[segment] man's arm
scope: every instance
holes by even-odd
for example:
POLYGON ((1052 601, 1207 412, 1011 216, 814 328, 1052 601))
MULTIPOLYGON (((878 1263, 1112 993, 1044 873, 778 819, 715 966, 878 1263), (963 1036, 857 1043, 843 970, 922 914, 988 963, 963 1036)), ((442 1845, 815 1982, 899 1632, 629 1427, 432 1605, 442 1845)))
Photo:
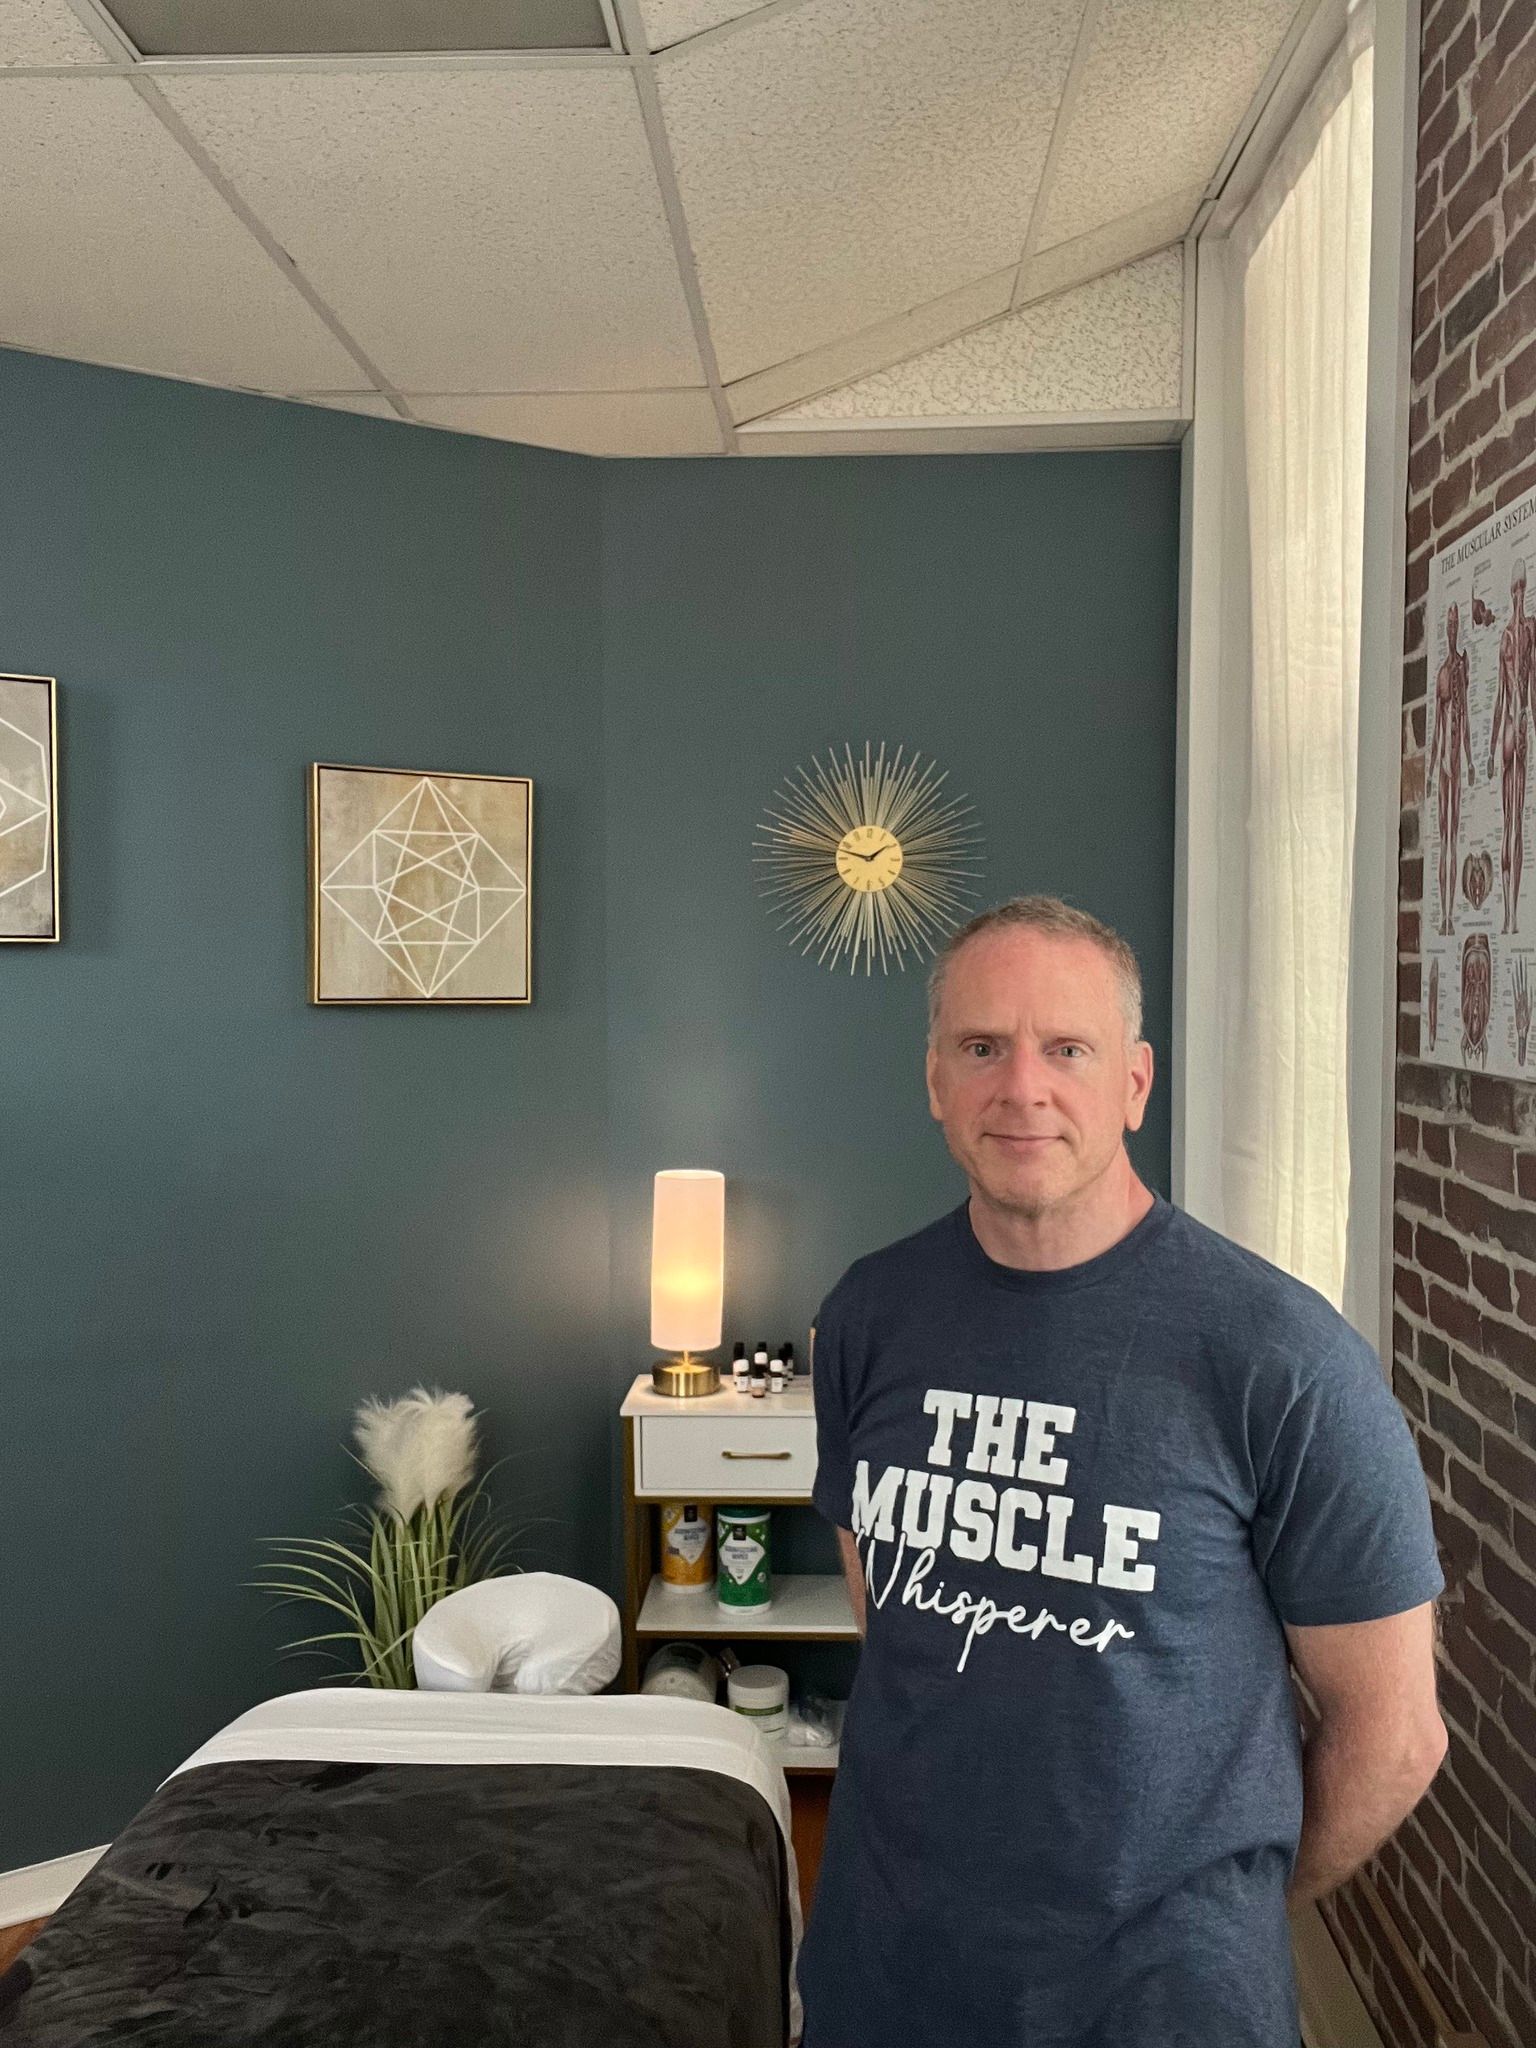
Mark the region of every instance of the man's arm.
POLYGON ((1286 1905, 1292 1910, 1324 1895, 1346 1880, 1397 1828, 1427 1790, 1444 1759, 1448 1737, 1436 1703, 1433 1602, 1374 1621, 1326 1626, 1285 1626, 1293 1661, 1321 1716, 1304 1745, 1304 1821, 1286 1905))
POLYGON ((839 1527, 837 1533, 845 1576, 856 1622, 861 1638, 866 1632, 866 1591, 862 1565, 853 1534, 847 1529, 839 1527))

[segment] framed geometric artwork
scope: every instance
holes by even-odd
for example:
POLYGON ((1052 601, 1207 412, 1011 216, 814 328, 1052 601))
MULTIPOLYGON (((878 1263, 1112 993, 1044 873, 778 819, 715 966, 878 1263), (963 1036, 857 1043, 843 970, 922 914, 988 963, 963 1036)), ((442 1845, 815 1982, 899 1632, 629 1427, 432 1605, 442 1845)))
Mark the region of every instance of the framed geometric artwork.
POLYGON ((45 677, 0 675, 0 942, 50 943, 60 938, 56 781, 57 747, 55 679, 45 677))
POLYGON ((316 763, 311 766, 309 790, 310 1000, 318 1004, 516 1004, 530 1002, 532 782, 524 777, 442 774, 316 763))

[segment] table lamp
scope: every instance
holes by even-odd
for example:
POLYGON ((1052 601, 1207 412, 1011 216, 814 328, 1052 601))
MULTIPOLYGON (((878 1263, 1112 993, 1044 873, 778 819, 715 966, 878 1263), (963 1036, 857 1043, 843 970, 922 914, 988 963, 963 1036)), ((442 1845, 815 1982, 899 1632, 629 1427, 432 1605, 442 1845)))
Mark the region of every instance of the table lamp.
POLYGON ((673 1169, 655 1173, 651 1270, 651 1342, 654 1348, 682 1353, 653 1365, 652 1380, 657 1393, 680 1397, 709 1395, 721 1384, 715 1363, 690 1354, 719 1346, 722 1335, 723 1291, 724 1175, 713 1170, 673 1169))

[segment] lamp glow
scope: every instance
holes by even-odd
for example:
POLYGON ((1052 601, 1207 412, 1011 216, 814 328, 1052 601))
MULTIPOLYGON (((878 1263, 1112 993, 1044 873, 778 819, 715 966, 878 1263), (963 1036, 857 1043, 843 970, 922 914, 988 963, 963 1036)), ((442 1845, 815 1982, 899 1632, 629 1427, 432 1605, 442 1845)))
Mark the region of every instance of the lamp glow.
POLYGON ((724 1175, 712 1170, 674 1169, 657 1172, 654 1183, 651 1273, 651 1343, 657 1349, 681 1352, 685 1362, 692 1351, 706 1351, 720 1345, 723 1325, 724 1175))
POLYGON ((720 1344, 723 1322, 724 1175, 708 1170, 674 1169, 657 1172, 654 1185, 651 1275, 651 1341, 655 1349, 688 1351, 712 1349, 720 1344))

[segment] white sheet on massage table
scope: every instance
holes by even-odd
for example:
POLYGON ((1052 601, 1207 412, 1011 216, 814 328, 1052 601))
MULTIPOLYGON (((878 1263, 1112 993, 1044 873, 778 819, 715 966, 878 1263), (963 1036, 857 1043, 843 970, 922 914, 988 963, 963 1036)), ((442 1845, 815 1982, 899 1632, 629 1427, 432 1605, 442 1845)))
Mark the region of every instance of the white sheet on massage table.
POLYGON ((523 1763, 672 1766, 711 1770, 755 1788, 774 1814, 787 1845, 791 1842, 789 1794, 784 1774, 749 1723, 728 1709, 670 1697, 465 1694, 354 1688, 319 1688, 276 1697, 244 1713, 208 1741, 170 1775, 218 1762, 271 1759, 380 1763, 523 1763))

